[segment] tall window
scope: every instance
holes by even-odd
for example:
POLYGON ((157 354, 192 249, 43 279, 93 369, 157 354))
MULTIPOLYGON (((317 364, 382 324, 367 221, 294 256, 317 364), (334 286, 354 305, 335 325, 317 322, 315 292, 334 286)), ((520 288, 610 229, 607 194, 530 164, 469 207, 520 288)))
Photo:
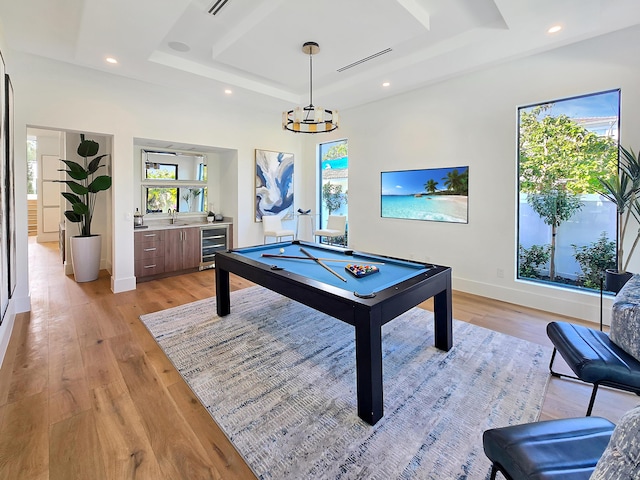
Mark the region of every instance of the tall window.
MULTIPOLYGON (((319 222, 320 228, 326 228, 327 220, 329 215, 342 215, 347 216, 347 237, 348 235, 348 140, 334 141, 336 142, 323 143, 319 145, 319 150, 320 186, 319 190, 320 200, 320 215, 319 222)), ((343 243, 347 245, 347 238, 345 238, 343 243)))
POLYGON ((616 244, 616 206, 597 193, 599 184, 598 178, 605 178, 616 172, 618 157, 618 135, 620 90, 615 90, 523 107, 519 108, 519 179, 518 278, 583 288, 598 289, 605 268, 615 268, 616 244))

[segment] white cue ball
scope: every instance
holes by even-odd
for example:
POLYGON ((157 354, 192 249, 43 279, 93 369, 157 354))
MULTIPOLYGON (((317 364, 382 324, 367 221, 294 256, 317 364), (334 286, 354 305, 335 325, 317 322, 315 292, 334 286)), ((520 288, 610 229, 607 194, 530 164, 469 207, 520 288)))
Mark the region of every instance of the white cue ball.
POLYGON ((279 252, 282 254, 286 251, 285 250, 284 248, 280 248, 279 252))

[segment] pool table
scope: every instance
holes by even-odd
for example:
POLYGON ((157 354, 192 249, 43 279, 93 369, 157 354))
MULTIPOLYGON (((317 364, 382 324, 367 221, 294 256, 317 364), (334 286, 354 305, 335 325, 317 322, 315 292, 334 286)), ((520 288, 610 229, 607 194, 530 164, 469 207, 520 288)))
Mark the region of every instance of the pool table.
POLYGON ((383 415, 383 389, 381 329, 383 325, 429 298, 434 297, 434 343, 437 348, 447 352, 452 346, 451 268, 447 267, 358 252, 351 250, 295 240, 237 249, 216 253, 215 276, 216 280, 217 314, 222 317, 230 313, 229 273, 233 273, 262 286, 345 322, 355 327, 356 373, 358 416, 373 426, 383 415), (377 272, 358 278, 345 270, 346 264, 373 265, 379 268, 377 272), (289 256, 306 258, 284 258, 289 256))

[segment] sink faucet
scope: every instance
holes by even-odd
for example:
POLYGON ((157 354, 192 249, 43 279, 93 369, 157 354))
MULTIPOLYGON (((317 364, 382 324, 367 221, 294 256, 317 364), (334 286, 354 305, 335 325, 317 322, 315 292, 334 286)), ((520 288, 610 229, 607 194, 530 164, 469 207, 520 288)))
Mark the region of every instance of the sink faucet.
POLYGON ((168 213, 170 216, 170 222, 171 224, 175 224, 177 217, 177 209, 168 209, 168 213))

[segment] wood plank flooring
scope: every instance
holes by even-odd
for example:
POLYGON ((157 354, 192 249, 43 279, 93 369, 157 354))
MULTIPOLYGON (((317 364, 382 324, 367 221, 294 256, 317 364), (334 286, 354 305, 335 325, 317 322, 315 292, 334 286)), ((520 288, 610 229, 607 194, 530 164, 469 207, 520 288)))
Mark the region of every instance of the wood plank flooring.
MULTIPOLYGON (((32 312, 18 315, 5 359, 0 370, 0 479, 97 480, 252 479, 253 474, 184 382, 139 320, 138 316, 214 295, 214 271, 210 270, 138 284, 136 291, 112 294, 108 274, 104 271, 96 282, 78 284, 64 275, 56 243, 38 244, 31 239, 29 246, 32 312)), ((546 324, 558 316, 467 294, 454 292, 454 318, 538 343, 550 345, 545 333, 546 324)), ((589 387, 574 381, 552 379, 546 394, 541 419, 584 415, 590 392, 589 387)), ((617 421, 624 412, 639 403, 637 396, 602 388, 593 413, 617 421)), ((232 275, 232 289, 246 288, 252 284, 232 275)), ((431 309, 429 300, 421 306, 431 309)))

